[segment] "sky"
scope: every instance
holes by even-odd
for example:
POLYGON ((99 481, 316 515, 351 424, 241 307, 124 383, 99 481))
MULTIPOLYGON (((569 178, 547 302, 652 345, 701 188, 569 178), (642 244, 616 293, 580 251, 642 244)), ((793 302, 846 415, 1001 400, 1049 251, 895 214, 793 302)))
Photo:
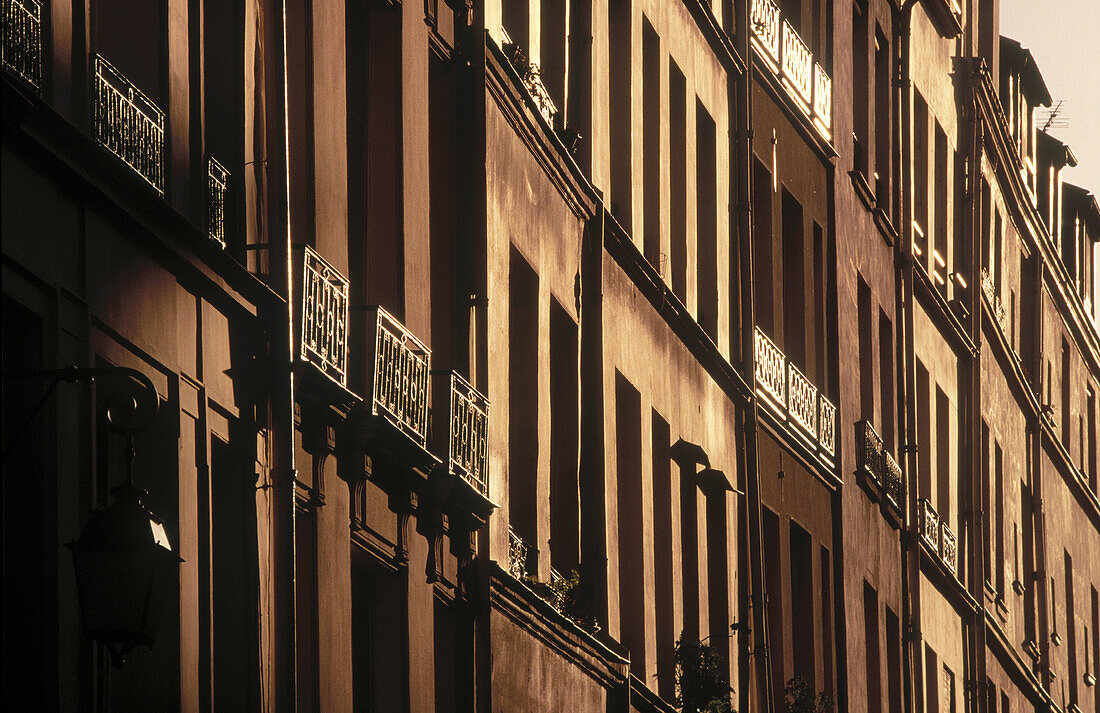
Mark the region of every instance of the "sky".
POLYGON ((1067 170, 1064 180, 1086 188, 1100 198, 1100 41, 1100 0, 1000 0, 1000 33, 1018 41, 1033 54, 1055 104, 1063 99, 1061 117, 1069 124, 1063 128, 1053 128, 1048 132, 1071 147, 1079 162, 1079 166, 1067 170))

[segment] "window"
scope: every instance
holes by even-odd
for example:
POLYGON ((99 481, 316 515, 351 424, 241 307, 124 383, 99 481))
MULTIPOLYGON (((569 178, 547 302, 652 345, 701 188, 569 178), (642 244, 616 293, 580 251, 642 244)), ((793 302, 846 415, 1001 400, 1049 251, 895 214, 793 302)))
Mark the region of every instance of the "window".
POLYGON ((833 690, 833 622, 831 560, 830 551, 823 545, 820 549, 820 569, 821 573, 820 594, 820 607, 822 622, 822 644, 824 681, 823 689, 827 691, 833 690))
POLYGON ((1087 427, 1086 431, 1087 445, 1085 452, 1089 455, 1086 465, 1090 486, 1094 493, 1100 493, 1097 482, 1098 476, 1097 409, 1096 393, 1091 385, 1086 388, 1086 409, 1087 427))
POLYGON ((950 190, 949 177, 949 158, 947 136, 937 120, 936 125, 934 162, 935 172, 934 188, 935 200, 935 212, 932 244, 933 252, 929 259, 934 286, 941 290, 946 290, 946 277, 950 270, 946 262, 950 254, 949 249, 950 240, 948 207, 949 203, 948 195, 950 190))
POLYGON ((854 72, 852 105, 854 109, 853 144, 853 169, 861 172, 866 176, 868 169, 867 151, 868 131, 868 104, 869 82, 868 78, 869 68, 869 32, 866 3, 862 0, 857 0, 853 5, 852 39, 854 72))
POLYGON ((1071 443, 1071 372, 1070 349, 1067 341, 1063 336, 1061 350, 1061 434, 1064 447, 1069 451, 1071 443))
POLYGON ((1071 705, 1078 705, 1079 663, 1077 657, 1077 627, 1075 619, 1075 605, 1073 567, 1072 557, 1068 551, 1064 549, 1064 576, 1065 604, 1067 657, 1069 686, 1069 701, 1071 705))
POLYGON ((873 327, 870 289, 861 275, 858 280, 857 295, 857 314, 859 329, 859 355, 860 401, 862 418, 873 422, 875 414, 874 409, 874 401, 875 375, 873 349, 873 327))
POLYGON ((660 89, 661 71, 660 39, 647 18, 643 17, 643 78, 642 96, 643 110, 642 114, 643 130, 643 253, 651 265, 667 279, 661 253, 661 229, 660 220, 662 197, 660 169, 661 159, 661 102, 660 89))
POLYGON ((632 215, 632 122, 633 118, 631 88, 632 84, 631 59, 632 55, 631 4, 628 0, 612 0, 609 10, 610 50, 610 94, 609 117, 610 141, 610 201, 612 213, 630 236, 633 232, 632 215))
POLYGON ((891 93, 890 89, 891 63, 888 40, 879 27, 875 30, 875 97, 874 101, 875 123, 875 183, 874 188, 878 206, 889 216, 893 215, 890 192, 891 178, 891 93))
POLYGON ((670 426, 657 412, 653 410, 651 427, 653 483, 653 523, 656 632, 656 658, 658 694, 667 700, 671 700, 675 695, 673 647, 679 633, 675 628, 674 570, 672 501, 672 479, 670 445, 670 426))
POLYGON ((645 581, 643 542, 643 507, 641 461, 641 418, 639 393, 622 374, 617 372, 615 393, 617 498, 619 551, 618 564, 619 603, 622 641, 630 653, 631 660, 640 663, 639 678, 643 675, 646 656, 645 581))
POLYGON ((1004 488, 1003 451, 1000 443, 995 441, 994 448, 994 501, 992 505, 994 521, 994 531, 995 543, 994 552, 995 584, 997 593, 1003 597, 1005 591, 1005 574, 1006 562, 1005 558, 1004 517, 1004 488))
POLYGON ((902 713, 903 703, 901 651, 902 643, 900 623, 899 618, 890 608, 886 607, 887 683, 887 713, 902 713))
POLYGON ((550 525, 551 565, 565 576, 579 564, 580 555, 579 536, 579 491, 578 468, 579 428, 579 403, 578 382, 579 374, 577 325, 566 310, 557 300, 552 298, 550 314, 550 414, 551 418, 550 459, 550 525))
POLYGON ((936 391, 936 447, 937 491, 936 506, 941 522, 950 524, 954 519, 951 515, 952 498, 951 487, 951 425, 950 403, 947 396, 942 389, 937 386, 936 391))
POLYGON ((772 273, 774 261, 773 255, 772 206, 772 175, 766 166, 759 160, 754 160, 753 220, 754 254, 753 258, 754 280, 754 298, 757 323, 770 336, 774 337, 773 299, 773 280, 772 273))
POLYGON ((916 388, 918 444, 917 454, 919 489, 919 496, 932 500, 931 424, 930 403, 930 375, 918 357, 916 361, 915 390, 916 388))
MULTIPOLYGON (((914 219, 917 224, 913 249, 919 263, 927 267, 930 256, 930 248, 926 236, 931 234, 932 227, 929 220, 929 127, 928 108, 920 92, 914 89, 913 107, 914 219)), ((984 254, 988 256, 988 249, 984 254)))
POLYGON ((783 588, 782 553, 779 516, 767 508, 763 507, 762 528, 765 569, 764 575, 767 594, 766 605, 768 645, 772 663, 773 706, 782 706, 786 679, 784 671, 784 604, 786 600, 783 588))
POLYGON ((790 525, 790 562, 792 629, 792 644, 794 656, 794 675, 804 677, 813 689, 815 680, 815 643, 817 638, 814 623, 813 580, 813 545, 811 535, 793 520, 790 525))
POLYGON ((866 675, 868 700, 867 709, 868 713, 882 713, 882 692, 881 688, 882 678, 879 641, 880 637, 878 607, 878 596, 876 591, 870 584, 864 581, 864 623, 866 662, 866 675))
POLYGON ((802 205, 783 187, 782 194, 781 219, 784 279, 783 283, 784 347, 787 357, 801 370, 806 370, 806 284, 804 227, 802 205))
POLYGON ((893 329, 891 321, 884 311, 880 310, 879 319, 879 353, 881 406, 882 416, 881 423, 882 427, 881 436, 885 448, 895 453, 894 436, 895 432, 894 423, 895 400, 894 393, 894 364, 893 329))
POLYGON ((697 315, 699 324, 714 342, 718 342, 717 217, 716 130, 714 122, 701 101, 696 100, 696 196, 697 218, 696 227, 697 315))
POLYGON ((509 525, 528 545, 527 571, 533 576, 537 576, 538 469, 540 445, 539 432, 539 319, 539 277, 514 246, 511 253, 509 296, 509 392, 509 446, 508 461, 509 525))
POLYGON ((687 301, 687 151, 686 142, 687 120, 687 100, 686 79, 674 61, 670 57, 669 66, 670 195, 671 267, 673 291, 685 305, 687 301))
POLYGON ((943 687, 942 694, 943 696, 941 709, 942 713, 955 713, 955 675, 945 663, 942 670, 943 687))

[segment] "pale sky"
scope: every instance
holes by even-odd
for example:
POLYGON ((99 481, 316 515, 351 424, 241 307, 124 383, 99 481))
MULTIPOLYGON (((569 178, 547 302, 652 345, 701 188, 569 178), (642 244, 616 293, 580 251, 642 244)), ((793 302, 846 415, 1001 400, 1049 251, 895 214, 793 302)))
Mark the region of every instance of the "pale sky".
POLYGON ((1078 167, 1066 170, 1065 181, 1085 187, 1100 198, 1100 40, 1100 0, 1001 0, 1000 19, 1000 34, 1016 40, 1032 51, 1055 104, 1064 99, 1061 116, 1069 124, 1064 128, 1052 128, 1048 132, 1070 146, 1079 161, 1078 167))

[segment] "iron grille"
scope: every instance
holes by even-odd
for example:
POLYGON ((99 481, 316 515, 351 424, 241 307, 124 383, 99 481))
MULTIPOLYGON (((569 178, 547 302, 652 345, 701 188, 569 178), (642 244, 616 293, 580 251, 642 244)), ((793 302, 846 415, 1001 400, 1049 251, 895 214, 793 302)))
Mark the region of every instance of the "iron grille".
POLYGON ((226 196, 230 173, 214 157, 208 157, 207 165, 208 169, 207 224, 208 235, 210 239, 220 244, 223 249, 227 246, 226 233, 226 196))
POLYGON ((451 373, 450 405, 449 464, 451 472, 464 478, 482 495, 488 497, 487 452, 489 401, 458 374, 451 373))
POLYGON ((382 308, 376 307, 374 313, 371 388, 373 414, 386 416, 415 442, 422 447, 426 445, 430 362, 430 350, 399 322, 382 308))
POLYGON ((347 369, 347 328, 349 301, 349 280, 319 256, 313 249, 306 247, 304 253, 302 319, 300 358, 304 361, 315 365, 318 369, 341 385, 346 387, 347 369))
POLYGON ((2 65, 37 91, 41 89, 42 60, 42 4, 37 0, 3 0, 3 24, 2 65))
POLYGON ((112 152, 141 176, 163 196, 164 190, 164 164, 165 114, 152 100, 138 89, 106 60, 96 54, 94 58, 93 94, 94 98, 94 134, 96 141, 112 152))

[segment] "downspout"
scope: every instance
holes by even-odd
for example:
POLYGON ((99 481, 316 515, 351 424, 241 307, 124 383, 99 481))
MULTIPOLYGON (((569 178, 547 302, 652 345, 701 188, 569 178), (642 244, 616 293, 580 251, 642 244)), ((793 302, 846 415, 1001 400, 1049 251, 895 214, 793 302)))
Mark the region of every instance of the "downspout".
MULTIPOLYGON (((967 550, 968 571, 971 575, 969 585, 964 583, 979 606, 972 614, 972 624, 969 639, 973 646, 966 663, 970 670, 965 679, 977 682, 986 681, 985 653, 986 649, 984 591, 985 574, 981 543, 984 539, 984 520, 989 515, 980 508, 983 493, 981 437, 981 390, 980 386, 982 342, 982 307, 979 282, 972 276, 980 270, 980 229, 975 223, 981 220, 981 170, 984 140, 984 127, 979 97, 982 78, 978 62, 974 59, 965 89, 967 93, 964 104, 973 113, 969 118, 970 130, 965 134, 971 142, 968 169, 965 176, 964 207, 968 220, 963 221, 964 245, 969 247, 972 269, 967 294, 970 316, 969 335, 975 347, 970 364, 970 398, 966 412, 969 418, 969 513, 969 546, 967 550)), ((986 701, 976 684, 966 700, 972 713, 985 710, 986 701)))
POLYGON ((297 695, 295 517, 295 485, 296 481, 295 450, 293 348, 293 261, 289 207, 289 129, 286 50, 286 0, 274 0, 261 6, 278 12, 278 18, 268 18, 264 28, 266 63, 265 92, 270 109, 264 120, 270 128, 277 125, 271 118, 278 116, 281 120, 281 132, 269 131, 267 143, 268 177, 277 176, 284 184, 271 186, 267 193, 271 226, 270 239, 272 252, 270 281, 275 291, 284 293, 286 300, 271 324, 273 386, 271 396, 272 465, 270 473, 271 507, 272 679, 271 710, 275 713, 294 713, 297 695))
POLYGON ((913 229, 914 195, 912 117, 912 89, 910 59, 912 11, 918 0, 907 0, 896 17, 895 42, 899 48, 896 80, 900 96, 898 117, 894 120, 899 126, 901 156, 898 173, 901 177, 901 222, 898 241, 895 246, 895 260, 902 279, 895 291, 896 301, 895 309, 901 316, 898 327, 901 339, 895 339, 897 358, 903 376, 898 395, 899 433, 905 434, 905 443, 899 450, 899 458, 904 464, 907 483, 900 542, 903 602, 903 684, 905 711, 911 713, 925 710, 923 688, 916 683, 922 679, 919 673, 921 659, 920 640, 920 600, 919 583, 919 538, 916 534, 917 512, 917 421, 915 391, 914 301, 913 229))
MULTIPOLYGON (((766 635, 765 589, 762 566, 763 556, 758 459, 758 401, 753 388, 744 425, 744 468, 749 539, 747 558, 749 562, 751 584, 748 604, 752 617, 752 636, 751 653, 748 634, 744 631, 739 637, 742 655, 741 710, 754 710, 750 696, 748 662, 754 654, 757 658, 752 671, 756 692, 764 697, 761 713, 773 713, 771 662, 766 635)), ((737 205, 741 272, 741 364, 743 376, 749 384, 755 384, 755 324, 752 211, 752 162, 753 142, 752 119, 752 86, 753 62, 750 38, 751 30, 749 8, 750 0, 740 0, 736 5, 737 48, 745 64, 745 73, 739 86, 739 105, 740 111, 736 112, 737 140, 740 148, 738 165, 739 193, 737 205)))

